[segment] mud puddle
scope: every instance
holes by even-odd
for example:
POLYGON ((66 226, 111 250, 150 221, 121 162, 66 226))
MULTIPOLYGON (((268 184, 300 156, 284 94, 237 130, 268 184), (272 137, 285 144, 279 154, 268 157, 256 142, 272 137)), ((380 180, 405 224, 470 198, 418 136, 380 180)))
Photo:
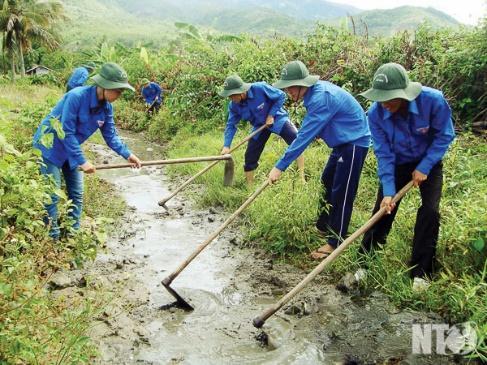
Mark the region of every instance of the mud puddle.
MULTIPOLYGON (((411 325, 417 322, 441 322, 437 316, 409 311, 400 311, 393 307, 381 293, 374 293, 363 300, 357 300, 327 284, 327 277, 323 274, 287 306, 266 322, 263 332, 252 327, 252 319, 278 300, 307 274, 297 268, 276 262, 265 253, 239 247, 238 223, 227 229, 190 264, 170 285, 195 307, 194 312, 185 312, 176 308, 160 309, 174 300, 160 283, 171 272, 229 216, 213 208, 205 210, 196 209, 182 194, 169 202, 167 211, 157 205, 158 200, 167 195, 174 186, 164 174, 164 168, 149 167, 136 172, 130 169, 106 170, 97 172, 101 177, 115 184, 131 209, 125 216, 123 227, 110 238, 105 251, 82 274, 93 279, 103 291, 114 296, 112 302, 95 321, 90 335, 99 348, 100 355, 96 362, 102 364, 409 364, 443 364, 454 363, 450 357, 411 356, 411 325)), ((144 141, 139 135, 124 133, 124 140, 144 160, 162 158, 161 149, 144 141)), ((95 145, 91 148, 100 154, 100 161, 121 162, 107 147, 95 145)))

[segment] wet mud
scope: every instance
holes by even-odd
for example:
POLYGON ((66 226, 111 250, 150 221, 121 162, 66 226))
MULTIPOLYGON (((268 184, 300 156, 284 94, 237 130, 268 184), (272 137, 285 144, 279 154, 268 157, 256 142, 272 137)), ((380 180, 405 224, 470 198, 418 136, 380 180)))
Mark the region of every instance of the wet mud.
MULTIPOLYGON (((397 309, 379 291, 363 297, 357 288, 347 292, 336 288, 325 274, 320 275, 292 301, 268 320, 260 331, 252 326, 252 319, 278 300, 304 278, 307 272, 275 260, 265 252, 241 247, 241 237, 236 222, 211 243, 170 285, 194 307, 194 311, 184 311, 171 304, 175 301, 161 283, 194 249, 219 227, 229 214, 215 208, 197 209, 182 193, 167 203, 168 211, 156 204, 179 183, 166 178, 163 167, 148 167, 136 172, 130 169, 106 170, 97 172, 101 177, 114 184, 129 206, 120 229, 116 231, 94 263, 81 270, 55 274, 51 284, 54 295, 63 295, 69 300, 74 300, 86 290, 95 288, 111 297, 110 303, 94 321, 89 334, 99 349, 98 364, 414 364, 456 364, 453 357, 417 355, 411 355, 412 323, 442 322, 438 315, 397 309)), ((144 141, 139 135, 124 133, 125 141, 144 160, 162 158, 161 149, 144 141)), ((101 162, 122 162, 104 146, 92 145, 101 162)))

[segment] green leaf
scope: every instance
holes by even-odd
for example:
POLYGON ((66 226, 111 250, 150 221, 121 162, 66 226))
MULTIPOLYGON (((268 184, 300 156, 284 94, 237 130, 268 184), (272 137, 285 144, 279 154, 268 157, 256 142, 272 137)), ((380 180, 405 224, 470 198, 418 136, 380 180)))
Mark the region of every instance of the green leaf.
POLYGON ((62 127, 62 125, 60 121, 56 118, 51 118, 50 121, 50 123, 53 129, 55 130, 58 137, 58 138, 63 139, 65 138, 65 133, 62 127))
POLYGON ((9 296, 11 294, 12 290, 12 286, 8 284, 0 283, 0 294, 1 294, 5 296, 9 296))
POLYGON ((2 135, 0 135, 0 150, 2 150, 6 152, 7 153, 12 154, 16 156, 20 156, 21 155, 20 152, 15 149, 11 144, 7 143, 6 138, 2 135))
POLYGON ((47 148, 51 148, 53 146, 54 134, 52 133, 48 133, 46 134, 42 134, 39 140, 40 144, 47 148))
POLYGON ((484 250, 485 246, 485 242, 482 238, 478 238, 478 239, 472 242, 471 243, 471 247, 475 250, 479 252, 481 252, 484 250))
POLYGON ((148 53, 146 48, 145 47, 141 47, 140 52, 140 57, 145 63, 147 65, 149 64, 148 53))

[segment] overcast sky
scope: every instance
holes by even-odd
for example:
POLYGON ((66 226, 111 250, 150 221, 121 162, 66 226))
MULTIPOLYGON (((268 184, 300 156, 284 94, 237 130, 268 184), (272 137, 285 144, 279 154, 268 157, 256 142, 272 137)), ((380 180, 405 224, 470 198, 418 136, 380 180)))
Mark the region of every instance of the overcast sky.
POLYGON ((338 3, 343 3, 352 5, 358 8, 366 10, 376 8, 386 9, 387 8, 392 8, 404 5, 421 6, 426 7, 430 6, 442 11, 452 16, 462 23, 477 25, 479 19, 486 16, 487 0, 405 0, 329 0, 338 3))

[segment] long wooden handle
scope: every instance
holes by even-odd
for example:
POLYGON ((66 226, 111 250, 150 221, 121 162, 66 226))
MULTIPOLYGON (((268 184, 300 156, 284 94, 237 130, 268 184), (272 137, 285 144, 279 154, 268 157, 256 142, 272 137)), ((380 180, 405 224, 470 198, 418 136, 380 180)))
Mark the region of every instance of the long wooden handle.
MULTIPOLYGON (((218 162, 222 160, 231 160, 232 157, 229 153, 225 155, 211 156, 193 157, 173 159, 161 160, 154 160, 146 161, 142 162, 142 166, 162 165, 175 164, 210 161, 214 161, 218 162)), ((121 163, 119 164, 107 164, 96 166, 96 170, 112 169, 121 168, 133 167, 133 164, 129 163, 121 163)))
POLYGON ((253 202, 256 198, 269 184, 269 180, 268 179, 257 189, 255 191, 229 218, 203 242, 197 247, 194 251, 175 271, 163 280, 165 285, 169 285, 188 265, 196 256, 218 236, 230 223, 234 221, 237 216, 249 205, 253 202))
MULTIPOLYGON (((368 231, 386 212, 386 208, 382 208, 374 214, 367 222, 345 240, 326 258, 297 285, 274 305, 266 310, 258 317, 254 318, 253 323, 256 328, 261 328, 265 321, 284 305, 297 294, 311 281, 319 274, 323 271, 324 268, 332 262, 357 238, 362 234, 368 231)), ((393 197, 392 201, 396 203, 412 188, 413 182, 411 181, 406 185, 393 197)))
MULTIPOLYGON (((200 176, 205 173, 219 163, 216 161, 207 166, 203 169, 180 185, 169 195, 158 202, 159 206, 164 206, 170 200, 182 190, 200 176)), ((264 124, 246 137, 236 145, 230 149, 229 154, 230 154, 263 130, 267 128, 268 126, 264 124)))

